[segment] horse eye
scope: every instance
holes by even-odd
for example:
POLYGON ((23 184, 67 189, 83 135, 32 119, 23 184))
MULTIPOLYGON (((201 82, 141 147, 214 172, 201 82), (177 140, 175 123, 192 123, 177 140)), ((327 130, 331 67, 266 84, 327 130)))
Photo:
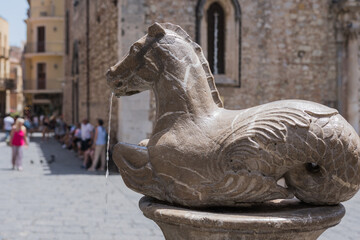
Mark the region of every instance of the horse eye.
POLYGON ((139 46, 135 45, 132 45, 130 49, 130 53, 133 54, 139 52, 140 50, 139 46))

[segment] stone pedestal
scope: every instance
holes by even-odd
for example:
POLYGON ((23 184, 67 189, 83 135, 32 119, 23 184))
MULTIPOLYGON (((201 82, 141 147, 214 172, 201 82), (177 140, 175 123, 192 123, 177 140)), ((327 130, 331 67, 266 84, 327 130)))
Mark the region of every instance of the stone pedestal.
POLYGON ((139 203, 140 208, 145 216, 153 220, 158 224, 167 240, 190 240, 194 239, 199 240, 218 240, 239 239, 243 240, 264 239, 281 240, 300 239, 313 240, 318 238, 325 230, 338 224, 345 213, 345 209, 342 204, 331 206, 318 206, 308 205, 295 200, 289 200, 273 201, 265 204, 249 205, 243 205, 237 208, 222 208, 190 209, 177 206, 173 206, 149 197, 143 197, 139 203))

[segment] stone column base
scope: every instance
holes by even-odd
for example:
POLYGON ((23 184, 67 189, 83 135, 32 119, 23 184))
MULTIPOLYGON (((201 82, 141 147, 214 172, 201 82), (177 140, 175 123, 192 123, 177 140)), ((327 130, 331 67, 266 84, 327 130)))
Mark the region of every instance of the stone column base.
POLYGON ((166 240, 227 240, 231 239, 248 240, 259 239, 282 240, 298 239, 309 240, 315 240, 327 229, 336 225, 340 222, 345 213, 345 209, 342 204, 331 206, 315 206, 302 203, 297 200, 285 200, 273 201, 262 204, 243 205, 237 208, 223 208, 190 209, 173 205, 148 197, 143 197, 139 203, 140 208, 145 216, 156 222, 162 230, 166 240))

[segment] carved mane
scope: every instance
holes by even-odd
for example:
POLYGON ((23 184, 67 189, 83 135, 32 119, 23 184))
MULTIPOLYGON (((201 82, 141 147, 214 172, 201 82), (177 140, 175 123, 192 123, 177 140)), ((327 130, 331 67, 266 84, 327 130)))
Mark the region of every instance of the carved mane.
POLYGON ((217 106, 223 108, 223 103, 221 99, 220 100, 220 95, 216 87, 213 75, 212 75, 208 62, 205 57, 201 48, 197 43, 191 40, 191 38, 180 26, 169 23, 162 23, 161 26, 168 30, 172 31, 181 37, 189 43, 193 48, 200 61, 203 68, 205 72, 207 81, 210 88, 213 99, 217 106))

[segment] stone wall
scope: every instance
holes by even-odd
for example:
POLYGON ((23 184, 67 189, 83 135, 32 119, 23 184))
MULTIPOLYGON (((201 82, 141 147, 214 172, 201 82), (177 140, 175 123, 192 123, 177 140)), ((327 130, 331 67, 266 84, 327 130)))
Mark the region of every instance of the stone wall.
MULTIPOLYGON (((117 134, 118 140, 135 144, 148 137, 152 130, 152 122, 149 117, 150 109, 150 92, 149 91, 142 93, 127 97, 123 97, 118 100, 118 117, 117 134)), ((118 53, 118 60, 122 59, 127 53, 131 45, 146 33, 145 15, 144 0, 133 0, 129 1, 121 1, 121 7, 117 10, 119 11, 120 21, 118 32, 119 34, 118 38, 120 45, 118 53)))
MULTIPOLYGON (((302 99, 314 101, 333 107, 338 105, 336 78, 336 58, 335 17, 331 10, 331 1, 315 0, 256 0, 238 0, 241 7, 241 87, 217 84, 226 108, 233 109, 241 109, 281 99, 302 99)), ((126 54, 131 44, 147 32, 147 27, 154 22, 169 22, 180 25, 195 41, 196 29, 196 7, 198 0, 104 0, 90 0, 90 29, 89 36, 90 86, 90 119, 93 123, 98 116, 107 119, 109 91, 105 83, 104 74, 107 68, 114 64, 126 54)), ((70 30, 69 53, 66 57, 66 84, 64 94, 64 113, 69 119, 71 115, 71 82, 79 78, 79 120, 87 116, 86 80, 86 0, 80 1, 77 7, 73 7, 73 1, 67 0, 66 2, 69 13, 70 30), (72 49, 74 40, 79 40, 79 74, 73 77, 71 71, 73 54, 72 49)), ((116 129, 118 140, 135 143, 151 134, 151 123, 154 119, 154 95, 145 93, 114 101, 112 128, 116 129)), ((231 0, 217 0, 227 2, 231 0)))
MULTIPOLYGON (((105 120, 107 125, 109 109, 110 90, 106 83, 105 73, 118 59, 117 48, 118 50, 117 29, 118 16, 117 5, 114 0, 100 0, 96 1, 90 0, 90 32, 89 36, 90 40, 90 49, 89 53, 90 61, 89 63, 90 67, 90 119, 93 123, 97 118, 101 118, 105 120)), ((116 139, 116 130, 118 114, 117 111, 117 102, 114 96, 113 101, 111 132, 112 139, 116 139)))
MULTIPOLYGON (((78 5, 74 6, 74 1, 66 0, 66 8, 69 12, 69 50, 65 57, 66 73, 66 82, 64 92, 64 104, 63 109, 65 120, 69 123, 73 121, 73 107, 72 102, 76 102, 73 93, 73 82, 78 81, 78 120, 80 121, 85 118, 89 117, 90 122, 95 125, 97 118, 103 118, 107 127, 109 108, 110 90, 107 86, 105 76, 106 70, 118 60, 118 53, 117 25, 118 19, 117 2, 110 0, 102 1, 78 1, 78 5), (78 62, 79 70, 78 75, 74 69, 74 44, 76 40, 78 44, 78 62), (89 17, 88 21, 89 27, 88 38, 87 35, 87 16, 89 17), (87 2, 89 3, 89 14, 87 14, 86 6, 87 2), (87 87, 89 87, 89 96, 87 93, 87 87)), ((117 120, 118 116, 117 109, 117 101, 113 97, 113 102, 111 131, 111 135, 114 141, 116 137, 117 120)))
POLYGON ((68 123, 74 123, 77 121, 81 121, 82 118, 86 116, 86 109, 80 106, 80 102, 84 102, 82 95, 86 96, 86 91, 83 89, 86 82, 86 67, 85 63, 86 55, 86 1, 80 1, 76 7, 73 5, 74 1, 70 0, 65 0, 65 11, 68 11, 65 15, 65 55, 64 59, 65 63, 65 83, 63 91, 63 110, 64 120, 68 123), (79 70, 77 74, 74 73, 74 69, 76 64, 74 61, 75 49, 75 41, 78 41, 78 54, 79 70), (80 86, 78 91, 73 87, 76 83, 80 86), (78 97, 74 96, 78 92, 78 97), (79 109, 79 112, 75 111, 79 109))
MULTIPOLYGON (((239 0, 242 11, 241 21, 242 25, 241 88, 217 85, 226 108, 235 109, 240 109, 276 100, 294 98, 310 100, 334 107, 336 107, 336 56, 334 22, 328 1, 303 0, 305 1, 291 0, 286 1, 280 0, 269 1, 265 0, 239 0)), ((185 29, 194 40, 195 38, 195 16, 196 0, 177 1, 167 0, 160 1, 152 0, 146 0, 146 26, 156 21, 161 22, 171 22, 179 25, 185 29)))

